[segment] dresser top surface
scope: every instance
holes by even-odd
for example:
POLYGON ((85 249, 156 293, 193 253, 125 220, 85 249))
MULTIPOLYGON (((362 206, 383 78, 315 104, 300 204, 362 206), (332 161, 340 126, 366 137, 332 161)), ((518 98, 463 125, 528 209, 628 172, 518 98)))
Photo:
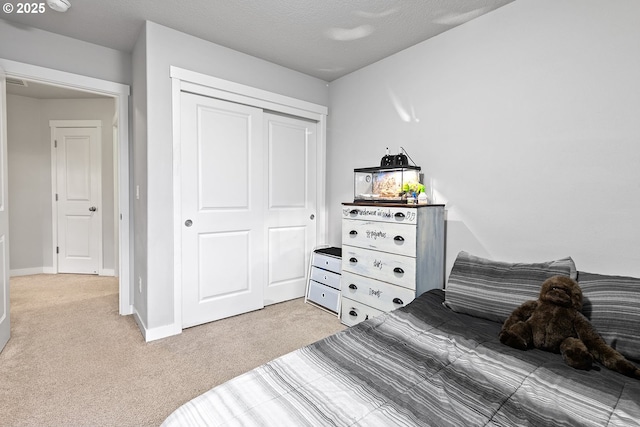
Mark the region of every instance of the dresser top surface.
POLYGON ((377 202, 373 203, 351 202, 343 202, 342 204, 346 206, 358 206, 381 207, 391 207, 410 208, 414 208, 437 207, 442 207, 446 205, 442 204, 418 204, 396 203, 389 203, 377 202))

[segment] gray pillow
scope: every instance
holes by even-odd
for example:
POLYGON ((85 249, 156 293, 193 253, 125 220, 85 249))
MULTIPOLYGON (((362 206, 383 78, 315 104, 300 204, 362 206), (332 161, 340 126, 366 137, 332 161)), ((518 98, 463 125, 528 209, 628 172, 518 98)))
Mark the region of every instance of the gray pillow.
POLYGON ((611 346, 630 359, 640 361, 640 278, 594 274, 579 271, 578 281, 583 292, 583 313, 590 321, 605 341, 611 346))
POLYGON ((569 257, 554 261, 535 263, 510 263, 491 260, 471 255, 463 251, 458 254, 451 271, 445 290, 445 305, 454 311, 503 323, 511 313, 525 301, 538 299, 539 294, 542 283, 548 278, 557 275, 563 275, 576 279, 577 273, 574 261, 569 257))

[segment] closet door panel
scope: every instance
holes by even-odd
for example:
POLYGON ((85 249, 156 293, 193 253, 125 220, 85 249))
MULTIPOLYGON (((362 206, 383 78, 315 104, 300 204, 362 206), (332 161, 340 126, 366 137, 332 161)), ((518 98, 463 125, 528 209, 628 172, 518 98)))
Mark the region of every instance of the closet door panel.
POLYGON ((264 179, 264 142, 262 136, 263 110, 198 95, 183 93, 181 97, 181 155, 182 289, 182 327, 188 327, 262 308, 265 277, 264 249, 265 245, 264 227, 265 201, 262 186, 264 179))
POLYGON ((268 245, 269 249, 267 263, 269 272, 265 292, 265 305, 305 296, 307 264, 316 243, 316 160, 317 126, 316 122, 269 113, 265 113, 265 122, 264 134, 267 141, 267 179, 265 185, 265 191, 267 195, 266 220, 268 245))

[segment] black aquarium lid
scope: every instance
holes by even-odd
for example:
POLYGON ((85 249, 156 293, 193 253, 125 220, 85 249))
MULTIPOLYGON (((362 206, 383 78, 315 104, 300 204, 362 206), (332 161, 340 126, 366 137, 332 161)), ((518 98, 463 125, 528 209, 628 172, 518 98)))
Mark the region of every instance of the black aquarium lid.
POLYGON ((411 170, 415 170, 420 171, 422 167, 418 166, 412 166, 406 165, 408 166, 382 166, 362 168, 358 168, 354 169, 354 172, 362 172, 369 173, 383 171, 387 172, 396 171, 411 170))

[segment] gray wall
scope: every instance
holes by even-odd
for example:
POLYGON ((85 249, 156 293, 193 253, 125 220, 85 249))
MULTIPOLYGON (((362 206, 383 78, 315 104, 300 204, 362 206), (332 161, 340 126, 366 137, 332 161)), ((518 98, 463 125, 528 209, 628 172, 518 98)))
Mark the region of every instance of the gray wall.
POLYGON ((46 217, 43 213, 46 209, 51 212, 50 200, 51 188, 49 145, 43 142, 40 124, 42 120, 40 101, 36 99, 12 95, 7 96, 7 135, 10 245, 10 270, 14 275, 17 270, 36 272, 44 272, 44 251, 52 252, 50 248, 45 248, 45 241, 51 246, 51 235, 45 240, 45 228, 51 229, 51 217, 48 215, 49 225, 45 225, 46 217))
POLYGON ((602 1, 598 0, 520 0, 331 83, 330 88, 328 160, 328 201, 330 209, 330 237, 332 244, 340 244, 340 202, 352 200, 352 168, 378 165, 387 145, 395 152, 402 145, 424 170, 426 180, 434 189, 436 202, 447 203, 447 273, 460 250, 506 261, 542 261, 567 256, 573 257, 580 271, 640 276, 640 78, 640 56, 637 49, 640 38, 640 2, 633 0, 602 1))
POLYGON ((131 284, 130 299, 140 319, 146 326, 147 320, 147 294, 145 289, 143 294, 141 283, 147 283, 147 223, 146 219, 147 211, 147 197, 136 198, 136 186, 143 189, 147 188, 147 90, 146 77, 147 73, 146 42, 146 31, 141 31, 132 53, 133 73, 132 96, 133 107, 131 111, 133 116, 131 121, 133 128, 133 135, 130 161, 132 169, 130 176, 132 181, 130 186, 131 192, 133 221, 131 221, 134 232, 130 240, 133 245, 132 251, 133 263, 131 267, 133 280, 131 284))
POLYGON ((13 95, 7 95, 7 108, 10 236, 10 269, 15 272, 19 270, 52 272, 52 262, 51 149, 49 120, 102 120, 102 187, 103 269, 115 270, 114 213, 114 178, 112 122, 115 112, 114 99, 36 99, 13 95))
POLYGON ((124 84, 131 84, 131 54, 85 42, 64 36, 10 22, 0 19, 0 46, 0 58, 26 63, 124 84))

